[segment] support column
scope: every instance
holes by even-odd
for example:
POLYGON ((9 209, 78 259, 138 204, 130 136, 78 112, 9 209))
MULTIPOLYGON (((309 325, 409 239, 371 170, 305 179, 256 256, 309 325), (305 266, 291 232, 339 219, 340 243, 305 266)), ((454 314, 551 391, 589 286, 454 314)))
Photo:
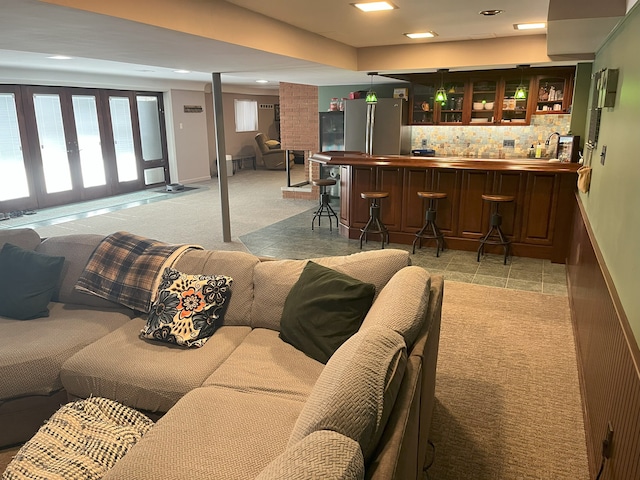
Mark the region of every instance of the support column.
POLYGON ((229 206, 228 183, 224 126, 223 107, 220 73, 212 73, 212 85, 213 113, 216 136, 216 149, 218 178, 221 208, 223 242, 231 242, 230 213, 229 206))

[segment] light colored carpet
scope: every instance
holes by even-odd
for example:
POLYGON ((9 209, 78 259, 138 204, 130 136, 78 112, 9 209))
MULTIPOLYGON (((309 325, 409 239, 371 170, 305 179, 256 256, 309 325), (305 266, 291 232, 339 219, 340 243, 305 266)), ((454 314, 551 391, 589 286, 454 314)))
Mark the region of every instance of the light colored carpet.
POLYGON ((589 480, 583 418, 573 335, 568 298, 446 281, 436 387, 437 400, 431 438, 435 445, 435 461, 429 472, 432 480, 530 480, 589 480))
MULTIPOLYGON (((109 234, 122 229, 140 235, 172 243, 189 243, 198 244, 208 249, 231 250, 247 250, 238 237, 310 209, 316 205, 316 201, 283 199, 281 189, 286 183, 286 172, 271 170, 252 170, 244 168, 229 179, 229 195, 232 243, 222 242, 222 226, 219 191, 217 177, 206 183, 192 184, 197 190, 165 196, 165 200, 101 214, 68 222, 47 226, 33 226, 41 237, 57 236, 74 233, 88 233, 109 234)), ((33 222, 38 222, 38 214, 30 216, 33 222)))

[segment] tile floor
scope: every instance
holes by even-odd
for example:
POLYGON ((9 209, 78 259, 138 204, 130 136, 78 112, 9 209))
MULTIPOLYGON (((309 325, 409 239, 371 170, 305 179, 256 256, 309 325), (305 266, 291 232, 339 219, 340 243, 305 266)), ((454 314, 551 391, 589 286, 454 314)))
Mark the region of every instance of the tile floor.
MULTIPOLYGON (((482 257, 479 263, 476 258, 476 252, 446 250, 436 257, 434 248, 424 247, 411 256, 413 264, 424 267, 431 272, 444 275, 446 279, 457 281, 511 289, 531 291, 554 295, 567 296, 565 264, 552 264, 549 260, 534 259, 522 257, 512 257, 507 265, 503 265, 503 256, 489 254, 482 257)), ((321 226, 311 230, 312 209, 240 237, 248 250, 257 255, 299 259, 319 256, 348 254, 360 251, 358 240, 351 240, 339 236, 334 222, 332 231, 329 230, 328 220, 323 217, 321 226)), ((370 241, 363 246, 363 250, 380 249, 380 243, 373 235, 370 241)), ((387 248, 397 248, 411 251, 411 246, 391 243, 387 248)))
MULTIPOLYGON (((553 264, 547 260, 514 257, 504 266, 502 255, 486 255, 477 263, 475 252, 446 250, 436 257, 434 248, 425 247, 411 256, 413 264, 424 267, 433 273, 444 275, 449 280, 511 289, 531 291, 554 295, 567 296, 565 265, 553 264)), ((260 229, 238 236, 242 243, 238 245, 240 249, 245 248, 256 255, 298 259, 322 256, 351 254, 359 251, 359 241, 340 237, 335 224, 330 232, 327 218, 322 218, 322 225, 311 231, 311 221, 315 207, 275 223, 261 222, 268 225, 260 229)), ((24 226, 37 227, 75 221, 77 228, 78 220, 87 219, 93 216, 138 206, 149 202, 157 203, 171 198, 171 208, 176 209, 189 198, 182 195, 172 195, 159 191, 147 191, 44 210, 33 216, 26 216, 0 222, 0 228, 11 228, 24 226)), ((380 243, 374 234, 369 243, 364 245, 363 250, 380 249, 380 243)), ((393 244, 386 248, 397 248, 411 251, 411 245, 393 244)), ((250 224, 257 224, 250 213, 246 220, 250 224)), ((128 229, 123 219, 117 226, 121 229, 128 229)), ((261 172, 251 171, 252 175, 257 175, 261 172)), ((335 199, 332 206, 336 209, 335 199)))

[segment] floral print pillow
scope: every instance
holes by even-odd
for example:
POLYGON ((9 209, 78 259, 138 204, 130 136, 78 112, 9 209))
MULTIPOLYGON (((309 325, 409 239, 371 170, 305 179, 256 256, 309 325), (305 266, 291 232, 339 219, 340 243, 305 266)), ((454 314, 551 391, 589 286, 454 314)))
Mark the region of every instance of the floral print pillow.
POLYGON ((187 347, 201 347, 222 323, 231 293, 230 287, 233 281, 231 277, 219 275, 189 275, 168 267, 164 271, 156 299, 152 306, 145 326, 140 333, 141 338, 151 339, 187 347))

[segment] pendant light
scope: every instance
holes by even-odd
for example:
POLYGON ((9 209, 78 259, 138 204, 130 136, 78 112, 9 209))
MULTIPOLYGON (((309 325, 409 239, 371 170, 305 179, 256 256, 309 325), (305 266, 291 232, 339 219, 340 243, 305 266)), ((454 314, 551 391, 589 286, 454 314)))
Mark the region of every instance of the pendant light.
POLYGON ((442 103, 444 106, 444 102, 446 102, 447 98, 447 93, 445 88, 444 87, 444 73, 449 71, 447 70, 449 69, 440 69, 437 71, 441 73, 441 84, 440 88, 437 89, 435 93, 435 101, 438 102, 442 103))
POLYGON ((369 75, 371 80, 370 83, 370 88, 366 95, 366 103, 370 104, 374 104, 377 103, 378 99, 376 94, 374 90, 373 89, 373 76, 378 74, 376 73, 378 72, 369 72, 368 75, 369 75))
POLYGON ((515 91, 514 98, 517 100, 522 100, 527 98, 527 92, 525 87, 523 83, 523 72, 524 68, 529 67, 529 65, 519 65, 518 67, 521 71, 521 78, 520 83, 516 89, 515 91))

